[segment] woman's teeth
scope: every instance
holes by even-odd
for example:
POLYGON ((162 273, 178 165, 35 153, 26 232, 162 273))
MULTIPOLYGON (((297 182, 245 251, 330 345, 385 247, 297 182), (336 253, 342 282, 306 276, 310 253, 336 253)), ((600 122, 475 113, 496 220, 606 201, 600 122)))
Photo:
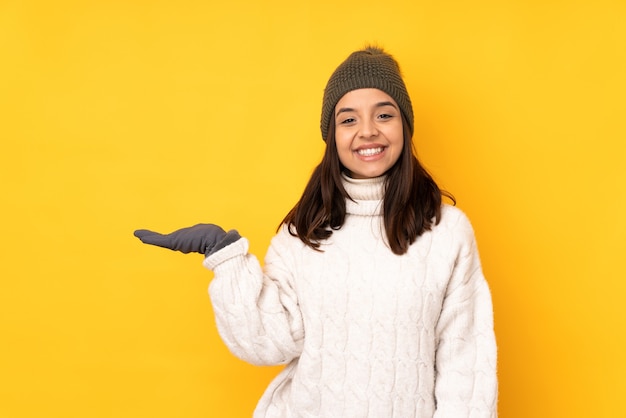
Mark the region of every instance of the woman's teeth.
POLYGON ((370 156, 378 154, 382 152, 383 151, 383 147, 379 147, 377 148, 361 149, 357 150, 357 153, 362 156, 370 156))

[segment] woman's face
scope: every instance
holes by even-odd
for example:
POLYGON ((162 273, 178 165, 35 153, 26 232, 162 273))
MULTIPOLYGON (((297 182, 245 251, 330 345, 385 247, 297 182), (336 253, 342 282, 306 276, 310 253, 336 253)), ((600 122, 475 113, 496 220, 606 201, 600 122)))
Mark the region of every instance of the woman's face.
POLYGON ((402 151, 404 141, 401 111, 395 100, 381 90, 370 88, 350 91, 339 100, 334 110, 335 126, 335 139, 340 161, 347 170, 349 175, 354 178, 369 178, 381 176, 389 170, 398 159, 402 151))

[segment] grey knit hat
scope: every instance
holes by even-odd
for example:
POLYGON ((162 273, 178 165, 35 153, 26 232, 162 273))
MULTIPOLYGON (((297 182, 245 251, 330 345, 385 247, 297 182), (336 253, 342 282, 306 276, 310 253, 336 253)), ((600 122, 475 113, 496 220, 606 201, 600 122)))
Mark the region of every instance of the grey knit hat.
POLYGON ((412 104, 402 77, 398 63, 393 57, 378 47, 369 46, 362 50, 353 52, 344 62, 339 65, 331 76, 324 91, 321 120, 321 128, 322 138, 326 141, 330 123, 337 102, 347 93, 353 90, 364 88, 375 88, 383 91, 393 98, 399 106, 407 121, 412 135, 414 123, 412 104))

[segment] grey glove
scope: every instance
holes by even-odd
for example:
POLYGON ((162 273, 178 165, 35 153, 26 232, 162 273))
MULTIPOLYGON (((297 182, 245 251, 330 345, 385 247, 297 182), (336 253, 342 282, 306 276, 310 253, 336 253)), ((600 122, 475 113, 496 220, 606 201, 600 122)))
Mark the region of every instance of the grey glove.
POLYGON ((136 230, 133 234, 144 243, 186 253, 195 252, 208 256, 241 238, 238 232, 234 230, 226 232, 219 226, 212 224, 197 224, 197 225, 177 230, 169 234, 162 234, 144 229, 136 230))

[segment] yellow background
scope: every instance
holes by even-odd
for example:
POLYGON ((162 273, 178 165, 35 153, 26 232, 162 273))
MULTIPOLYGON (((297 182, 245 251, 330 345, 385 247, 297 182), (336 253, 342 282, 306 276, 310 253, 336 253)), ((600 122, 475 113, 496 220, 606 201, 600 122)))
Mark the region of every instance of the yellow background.
POLYGON ((262 391, 279 369, 251 367, 230 355, 217 336, 206 289, 212 274, 201 266, 201 256, 181 254, 143 245, 131 234, 138 227, 166 232, 198 222, 212 222, 236 229, 251 239, 253 252, 262 257, 278 223, 295 202, 323 150, 318 127, 323 86, 338 63, 367 42, 380 43, 399 59, 416 109, 416 146, 423 161, 474 222, 485 271, 493 292, 499 353, 501 417, 626 417, 625 303, 626 175, 626 4, 620 0, 338 1, 20 1, 0 0, 0 208, 0 418, 44 417, 249 417, 262 391))

